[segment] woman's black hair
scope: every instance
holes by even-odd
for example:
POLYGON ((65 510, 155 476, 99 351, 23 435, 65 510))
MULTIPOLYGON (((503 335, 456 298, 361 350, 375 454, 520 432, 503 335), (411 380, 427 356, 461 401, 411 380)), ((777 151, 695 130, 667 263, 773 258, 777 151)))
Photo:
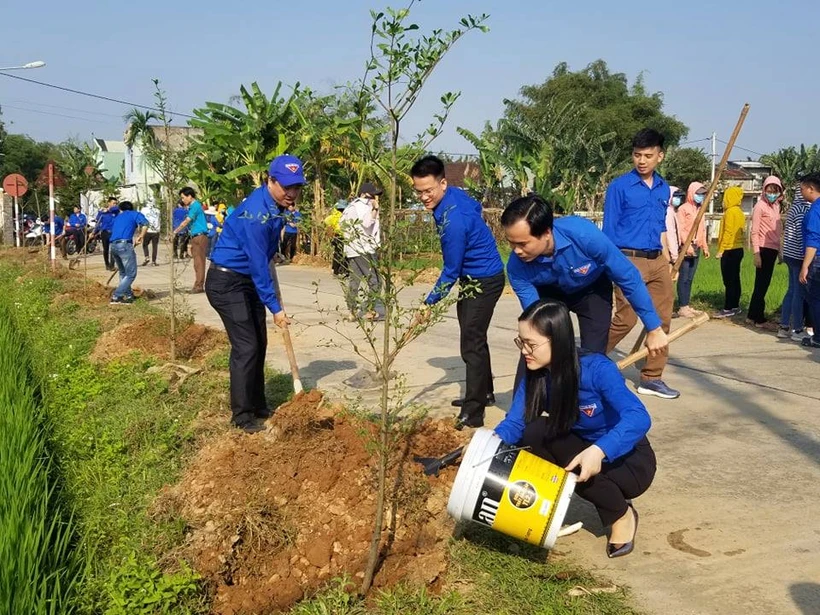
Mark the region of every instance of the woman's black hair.
POLYGON ((549 338, 551 345, 551 359, 549 367, 526 372, 526 407, 525 421, 529 423, 538 417, 544 410, 548 413, 546 437, 564 436, 577 423, 578 415, 579 359, 575 343, 574 330, 569 311, 564 303, 551 300, 541 300, 528 307, 519 317, 519 322, 527 322, 540 334, 549 338))
POLYGON ((133 204, 129 201, 122 201, 119 205, 119 209, 122 211, 127 211, 132 210, 134 209, 133 204))

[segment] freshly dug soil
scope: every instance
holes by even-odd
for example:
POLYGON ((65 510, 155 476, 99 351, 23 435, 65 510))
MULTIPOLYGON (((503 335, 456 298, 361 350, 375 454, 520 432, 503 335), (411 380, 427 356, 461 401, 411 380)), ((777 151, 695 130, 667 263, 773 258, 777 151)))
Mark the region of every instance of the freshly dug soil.
MULTIPOLYGON (((267 424, 267 431, 250 436, 236 431, 220 436, 201 450, 180 482, 164 491, 154 506, 158 514, 181 515, 190 529, 182 554, 213 586, 216 595, 212 612, 222 615, 279 612, 320 589, 329 579, 346 574, 359 583, 366 565, 376 507, 376 462, 365 442, 375 434, 373 426, 343 413, 339 407, 323 407, 321 392, 311 391, 280 407, 267 424)), ((445 421, 428 421, 398 442, 400 458, 390 467, 389 498, 391 505, 381 545, 387 555, 374 582, 377 588, 402 581, 435 587, 446 568, 446 548, 454 526, 446 514, 446 503, 457 468, 444 469, 439 477, 424 477, 421 466, 412 460, 413 455, 440 456, 463 444, 470 435, 457 432, 445 421)))
MULTIPOLYGON (((133 321, 124 323, 101 335, 90 358, 96 362, 104 362, 127 356, 135 350, 165 361, 170 358, 169 338, 170 334, 170 322, 166 316, 149 316, 133 321)), ((178 333, 176 341, 177 360, 197 360, 202 359, 215 350, 228 346, 226 334, 222 331, 195 323, 188 326, 178 333)))

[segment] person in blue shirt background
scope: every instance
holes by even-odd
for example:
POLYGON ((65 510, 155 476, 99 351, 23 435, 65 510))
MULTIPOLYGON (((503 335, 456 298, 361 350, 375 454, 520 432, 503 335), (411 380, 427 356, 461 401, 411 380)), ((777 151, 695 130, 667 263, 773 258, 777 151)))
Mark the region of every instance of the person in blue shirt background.
POLYGON ((820 172, 814 172, 801 178, 800 188, 804 198, 811 203, 809 210, 803 218, 803 238, 805 250, 804 257, 799 276, 799 282, 806 285, 806 296, 808 303, 814 331, 811 337, 807 336, 802 339, 801 345, 813 348, 820 348, 820 172))
POLYGON ((46 236, 46 245, 49 245, 53 242, 59 242, 64 232, 64 219, 55 213, 54 220, 55 231, 52 236, 50 225, 50 216, 46 217, 43 227, 43 231, 46 236))
MULTIPOLYGON (((187 228, 182 228, 184 229, 174 233, 173 242, 173 252, 174 258, 181 260, 188 257, 188 251, 189 233, 187 228)), ((179 200, 176 207, 173 211, 172 217, 173 229, 179 228, 187 217, 187 208, 183 202, 179 200)))
POLYGON ((119 212, 114 221, 111 233, 111 250, 114 262, 119 270, 120 280, 118 287, 114 290, 111 300, 112 305, 132 304, 134 300, 131 288, 137 274, 137 262, 134 247, 142 243, 148 228, 148 221, 142 213, 134 211, 133 204, 128 201, 123 201, 119 206, 119 212), (138 227, 142 229, 135 242, 133 238, 138 227))
POLYGON ((85 244, 85 237, 87 222, 87 217, 82 212, 81 208, 78 204, 73 207, 73 213, 69 216, 64 229, 64 236, 61 245, 62 254, 63 258, 67 258, 67 240, 71 237, 75 239, 77 254, 81 252, 85 244))
POLYGON ((447 295, 456 281, 469 285, 466 292, 460 289, 457 304, 457 313, 460 330, 460 346, 461 356, 466 366, 465 398, 453 400, 453 405, 462 408, 456 422, 456 428, 483 426, 486 405, 495 403, 491 360, 487 338, 488 327, 505 284, 504 269, 495 240, 482 215, 482 206, 459 187, 448 186, 443 162, 435 156, 427 156, 418 160, 410 170, 415 192, 427 211, 432 211, 441 244, 443 263, 442 271, 434 287, 425 300, 425 307, 417 314, 416 322, 425 323, 430 314, 429 306, 434 305, 447 295))
POLYGON ((96 217, 96 222, 94 234, 100 238, 103 248, 103 255, 105 266, 107 271, 113 271, 115 267, 110 256, 110 240, 114 219, 119 212, 117 205, 117 198, 112 196, 107 199, 107 204, 100 209, 96 217))
POLYGON ((285 225, 283 231, 281 252, 288 263, 295 257, 297 245, 297 241, 299 230, 299 226, 303 218, 302 214, 298 211, 298 207, 295 204, 288 207, 285 217, 285 225))
POLYGON ((507 263, 507 275, 523 310, 544 297, 563 301, 578 317, 582 349, 605 354, 611 323, 613 282, 620 288, 641 317, 649 332, 646 344, 651 353, 657 353, 667 345, 668 341, 639 272, 599 229, 591 222, 575 216, 553 219, 553 206, 538 195, 532 194, 515 200, 502 212, 501 223, 513 251, 507 263))
POLYGON ((216 243, 217 238, 221 228, 217 218, 217 210, 210 206, 205 212, 206 221, 208 230, 207 233, 208 240, 207 257, 209 259, 211 255, 216 243))
POLYGON ((188 209, 186 217, 181 224, 174 228, 174 234, 178 234, 187 228, 190 233, 190 242, 195 274, 195 280, 191 293, 196 294, 204 292, 205 272, 206 259, 208 255, 209 240, 208 235, 208 224, 201 204, 196 198, 196 193, 192 187, 184 187, 179 192, 180 200, 188 209))
POLYGON ((285 327, 288 321, 276 292, 269 263, 278 251, 287 208, 296 203, 306 182, 301 161, 294 156, 282 155, 271 161, 267 183, 252 192, 224 222, 223 230, 212 254, 206 287, 208 301, 222 319, 231 345, 230 362, 230 388, 232 424, 248 433, 260 432, 263 428, 256 420, 270 417, 272 413, 266 402, 264 373, 267 339, 265 308, 271 310, 276 326, 285 327))
POLYGON ((634 547, 638 515, 630 501, 646 492, 653 480, 656 469, 655 455, 646 436, 652 422, 643 403, 628 388, 616 365, 604 355, 577 350, 569 311, 563 302, 544 300, 530 305, 519 318, 517 344, 526 362, 526 376, 517 385, 511 407, 506 417, 493 431, 507 444, 530 447, 531 452, 578 475, 575 492, 595 506, 604 527, 612 526, 606 551, 609 558, 629 555, 634 547))
MULTIPOLYGON (((671 273, 672 266, 666 236, 666 212, 671 195, 669 186, 655 170, 664 158, 664 137, 654 129, 645 128, 638 132, 633 139, 633 162, 635 167, 632 171, 613 180, 607 190, 604 207, 603 232, 627 257, 639 271, 647 287, 664 333, 669 331, 675 295, 671 273)), ((668 358, 668 345, 648 357, 642 369, 638 393, 672 400, 680 396, 680 392, 666 385, 662 377, 668 358)), ((637 323, 636 313, 620 289, 616 289, 615 300, 616 306, 606 351, 610 353, 637 323)))

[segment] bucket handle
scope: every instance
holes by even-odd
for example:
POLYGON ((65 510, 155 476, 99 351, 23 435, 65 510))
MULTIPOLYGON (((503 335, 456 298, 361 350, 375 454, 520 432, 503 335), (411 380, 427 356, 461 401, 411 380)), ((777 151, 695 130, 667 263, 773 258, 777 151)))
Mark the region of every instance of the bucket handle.
POLYGON ((518 447, 506 449, 497 452, 493 454, 493 455, 482 460, 473 465, 472 467, 475 468, 493 459, 499 455, 504 454, 511 452, 516 452, 518 451, 531 449, 531 446, 525 446, 521 447, 518 447))

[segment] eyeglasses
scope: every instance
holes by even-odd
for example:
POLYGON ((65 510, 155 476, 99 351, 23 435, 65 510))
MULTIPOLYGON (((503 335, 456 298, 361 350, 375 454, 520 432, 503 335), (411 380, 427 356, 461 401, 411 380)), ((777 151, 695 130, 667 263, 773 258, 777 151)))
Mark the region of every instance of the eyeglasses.
POLYGON ((439 184, 434 186, 423 190, 414 189, 415 194, 419 197, 432 196, 439 188, 439 184))
POLYGON ((536 349, 550 342, 549 338, 544 342, 537 344, 533 344, 530 342, 522 340, 520 337, 515 337, 513 341, 518 349, 526 352, 529 354, 533 354, 536 349))

